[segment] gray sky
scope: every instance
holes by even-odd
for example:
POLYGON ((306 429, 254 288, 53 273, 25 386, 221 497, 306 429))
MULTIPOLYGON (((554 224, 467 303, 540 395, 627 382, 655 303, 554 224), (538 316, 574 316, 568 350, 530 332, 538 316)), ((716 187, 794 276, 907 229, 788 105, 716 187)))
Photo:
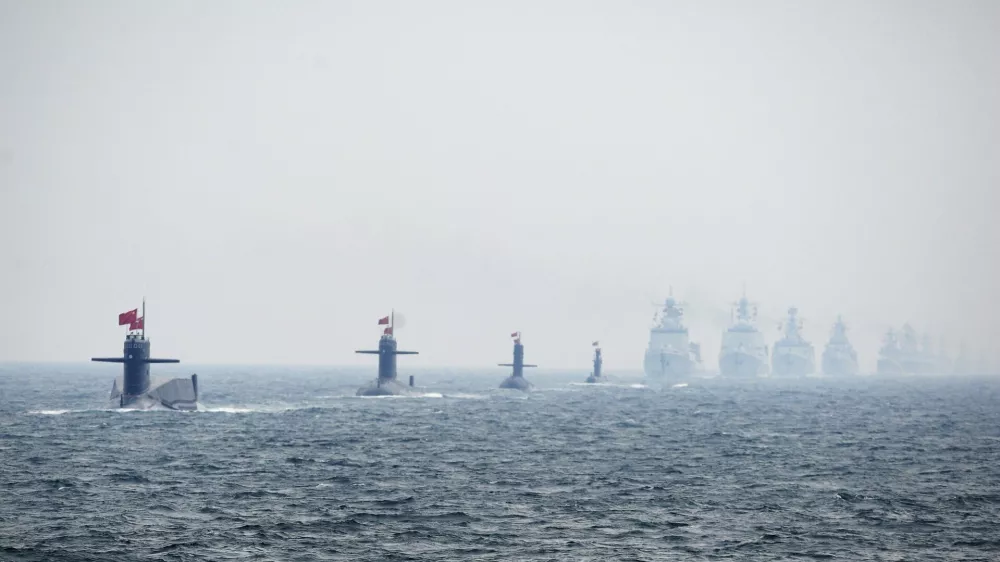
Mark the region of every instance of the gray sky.
POLYGON ((419 350, 411 365, 488 366, 509 358, 511 331, 521 330, 530 361, 553 367, 587 366, 593 339, 601 339, 609 368, 640 368, 655 300, 668 291, 687 301, 692 333, 713 366, 730 304, 744 283, 771 320, 760 324, 772 342, 783 310, 797 304, 819 351, 837 312, 845 314, 865 370, 872 370, 883 330, 906 321, 952 342, 994 346, 1000 332, 995 306, 1000 168, 1000 1, 664 2, 106 2, 0 1, 0 360, 83 360, 120 351, 122 331, 115 316, 147 299, 154 354, 196 362, 366 364, 353 350, 376 345, 377 319, 394 307, 406 316, 397 334, 402 348, 419 350))

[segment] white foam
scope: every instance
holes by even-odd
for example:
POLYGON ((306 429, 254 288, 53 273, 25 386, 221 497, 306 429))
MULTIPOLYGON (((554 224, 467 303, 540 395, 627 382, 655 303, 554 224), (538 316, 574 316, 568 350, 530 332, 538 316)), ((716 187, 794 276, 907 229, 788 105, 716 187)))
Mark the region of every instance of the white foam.
POLYGON ((487 397, 484 395, 470 394, 460 393, 450 394, 443 395, 447 398, 468 399, 482 399, 487 397))
POLYGON ((252 413, 258 411, 264 411, 262 410, 256 410, 252 408, 228 406, 220 406, 216 407, 208 407, 200 408, 196 411, 204 412, 219 413, 230 413, 234 414, 247 413, 252 413))
POLYGON ((672 388, 683 388, 688 386, 688 383, 680 383, 672 385, 672 388))

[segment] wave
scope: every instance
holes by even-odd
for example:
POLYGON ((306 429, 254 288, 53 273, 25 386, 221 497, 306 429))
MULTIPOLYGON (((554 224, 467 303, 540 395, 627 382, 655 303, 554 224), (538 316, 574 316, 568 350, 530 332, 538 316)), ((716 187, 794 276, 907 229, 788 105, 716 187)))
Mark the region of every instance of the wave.
POLYGON ((604 382, 596 383, 592 383, 570 382, 569 386, 592 387, 621 388, 634 389, 646 389, 650 387, 642 383, 633 383, 629 384, 604 382))
MULTIPOLYGON (((123 413, 132 412, 151 411, 149 410, 128 409, 114 408, 93 408, 89 409, 72 409, 50 410, 31 410, 26 412, 27 415, 59 415, 81 413, 104 412, 110 412, 123 413)), ((159 411, 170 411, 165 408, 159 411)))

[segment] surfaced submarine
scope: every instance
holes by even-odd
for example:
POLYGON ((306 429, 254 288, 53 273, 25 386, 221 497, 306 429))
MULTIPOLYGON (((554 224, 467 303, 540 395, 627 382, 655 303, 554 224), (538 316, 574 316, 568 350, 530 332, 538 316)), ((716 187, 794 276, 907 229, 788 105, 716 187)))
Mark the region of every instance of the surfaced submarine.
POLYGON ((520 332, 515 332, 510 335, 514 340, 513 359, 513 363, 507 364, 497 364, 500 366, 508 366, 513 367, 512 375, 507 378, 500 384, 500 388, 505 389, 513 389, 525 391, 529 391, 533 388, 532 384, 523 377, 523 369, 527 367, 537 367, 537 365, 524 364, 524 348, 520 340, 521 335, 520 332))
POLYGON ((405 395, 411 393, 414 382, 412 375, 409 381, 409 387, 402 385, 397 379, 396 355, 414 355, 419 353, 415 351, 397 351, 397 343, 393 336, 394 324, 394 312, 389 316, 379 319, 379 325, 387 325, 379 341, 378 350, 359 350, 355 353, 364 354, 375 354, 379 355, 378 366, 378 377, 375 382, 361 388, 357 391, 356 396, 382 396, 405 395))
POLYGON ((123 363, 123 377, 113 383, 110 399, 112 408, 143 409, 162 407, 175 410, 197 410, 198 392, 198 381, 196 373, 189 378, 177 378, 159 381, 151 381, 149 365, 155 363, 179 363, 178 359, 150 358, 150 342, 145 333, 146 312, 144 298, 142 309, 142 316, 137 316, 138 308, 119 315, 119 325, 129 325, 124 344, 123 356, 119 357, 91 358, 96 362, 123 363))
POLYGON ((601 372, 603 360, 602 359, 602 352, 598 342, 596 341, 592 344, 595 349, 593 364, 593 371, 586 381, 588 383, 595 383, 603 381, 601 372))

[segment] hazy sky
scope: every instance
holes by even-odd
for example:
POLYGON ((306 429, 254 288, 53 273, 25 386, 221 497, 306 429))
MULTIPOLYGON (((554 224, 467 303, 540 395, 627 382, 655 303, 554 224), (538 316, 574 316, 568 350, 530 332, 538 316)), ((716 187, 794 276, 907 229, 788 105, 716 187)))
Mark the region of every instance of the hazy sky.
POLYGON ((609 370, 640 367, 653 307, 669 290, 687 302, 692 335, 714 368, 730 302, 739 297, 743 282, 769 320, 760 323, 772 343, 783 310, 797 304, 819 353, 837 312, 845 315, 865 370, 871 370, 884 329, 910 320, 920 331, 996 350, 1000 187, 1000 1, 668 2, 257 2, 0 0, 0 360, 83 360, 120 351, 123 332, 115 316, 147 299, 154 354, 192 362, 373 364, 375 360, 352 352, 378 343, 377 319, 394 307, 406 317, 397 339, 422 355, 402 360, 414 365, 489 366, 510 358, 510 331, 522 330, 528 360, 549 367, 586 367, 593 339, 601 339, 609 370))

